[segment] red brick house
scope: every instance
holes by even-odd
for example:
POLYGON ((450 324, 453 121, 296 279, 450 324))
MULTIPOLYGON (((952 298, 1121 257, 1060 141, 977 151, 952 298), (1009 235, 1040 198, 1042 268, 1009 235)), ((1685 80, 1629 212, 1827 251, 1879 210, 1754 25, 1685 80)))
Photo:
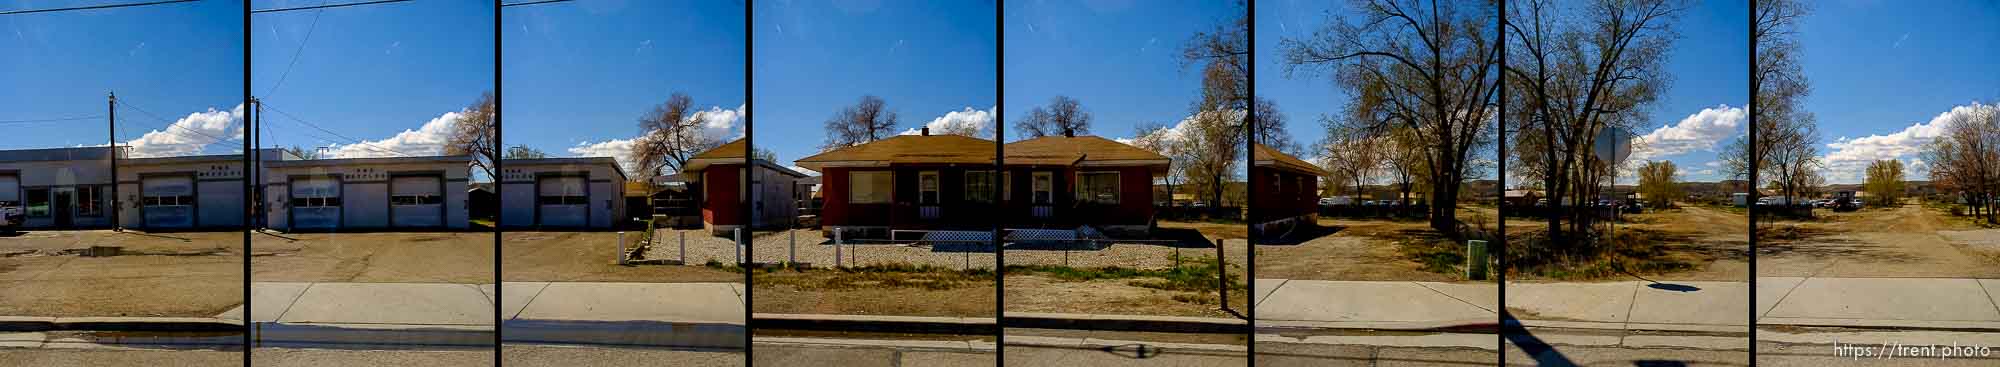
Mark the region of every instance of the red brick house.
POLYGON ((1316 165, 1262 144, 1258 144, 1253 147, 1250 172, 1259 186, 1251 191, 1252 218, 1253 230, 1275 225, 1286 225, 1298 221, 1313 223, 1317 220, 1318 179, 1327 173, 1316 165))
POLYGON ((1000 220, 1007 228, 1074 228, 1086 224, 1108 233, 1144 236, 1154 225, 1154 182, 1167 174, 1171 162, 1168 157, 1123 143, 1094 136, 1048 136, 1005 144, 1006 170, 1000 220))
POLYGON ((886 237, 890 229, 991 229, 994 207, 992 196, 995 141, 955 135, 926 135, 902 135, 820 153, 795 161, 798 166, 821 172, 821 193, 823 201, 819 217, 821 229, 846 228, 846 236, 886 237))
POLYGON ((690 159, 682 170, 683 178, 689 181, 689 187, 696 188, 704 227, 715 235, 726 235, 743 224, 743 210, 751 210, 752 229, 787 228, 798 214, 792 198, 798 186, 794 183, 807 175, 760 158, 752 162, 746 161, 747 145, 744 140, 738 139, 697 155, 690 159), (744 192, 742 177, 747 173, 751 179, 751 192, 744 192))
POLYGON ((1095 136, 1052 136, 1005 144, 1006 167, 997 178, 993 170, 995 142, 971 137, 927 134, 904 135, 822 153, 796 161, 797 165, 823 173, 821 191, 824 201, 820 218, 821 229, 848 228, 847 235, 880 235, 889 230, 955 229, 976 230, 991 229, 996 222, 1010 228, 1072 228, 1087 224, 1109 232, 1145 232, 1152 226, 1154 178, 1164 176, 1170 161, 1159 154, 1095 136))

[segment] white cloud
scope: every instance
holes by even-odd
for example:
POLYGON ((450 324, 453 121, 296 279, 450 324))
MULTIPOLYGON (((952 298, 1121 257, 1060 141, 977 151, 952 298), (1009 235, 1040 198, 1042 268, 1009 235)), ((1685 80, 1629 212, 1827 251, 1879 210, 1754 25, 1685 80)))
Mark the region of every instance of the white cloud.
POLYGON ((360 158, 410 156, 434 156, 443 155, 445 146, 458 120, 466 111, 445 113, 428 121, 415 130, 405 130, 385 139, 369 141, 365 140, 358 144, 332 145, 331 158, 360 158))
MULTIPOLYGON (((960 135, 991 139, 994 118, 997 114, 994 107, 986 110, 976 110, 971 107, 966 107, 962 110, 949 112, 932 120, 923 126, 930 129, 932 134, 941 135, 960 135)), ((903 135, 918 135, 922 133, 919 128, 911 128, 899 133, 903 135)))
MULTIPOLYGON (((228 111, 221 111, 211 108, 204 112, 192 113, 175 121, 165 128, 147 132, 140 137, 123 143, 130 146, 131 157, 150 157, 183 156, 200 154, 209 145, 220 143, 217 139, 228 141, 241 138, 242 132, 243 105, 239 105, 228 111)), ((240 151, 240 143, 235 150, 240 151)))
MULTIPOLYGON (((1895 133, 1872 135, 1849 139, 1840 139, 1826 145, 1832 149, 1822 157, 1827 180, 1833 183, 1853 183, 1861 181, 1867 165, 1875 160, 1903 159, 1907 165, 1918 162, 1905 158, 1913 158, 1920 153, 1924 146, 1942 134, 1954 118, 1999 109, 2000 105, 1988 105, 1975 102, 1969 105, 1957 106, 1924 122, 1913 124, 1895 133)), ((1910 170, 1912 177, 1921 177, 1916 170, 1910 170)))
MULTIPOLYGON (((734 109, 724 109, 719 106, 713 106, 709 109, 698 111, 686 118, 691 121, 701 121, 704 136, 723 142, 731 141, 744 137, 740 122, 747 113, 745 106, 740 105, 734 109)), ((641 171, 628 155, 632 147, 641 137, 620 139, 612 139, 596 142, 584 141, 565 149, 573 157, 613 157, 626 172, 635 174, 641 171)))
POLYGON ((1713 150, 1721 142, 1740 133, 1747 115, 1743 108, 1718 105, 1703 110, 1688 116, 1676 123, 1660 127, 1642 136, 1635 137, 1631 160, 1635 162, 1698 151, 1713 150))

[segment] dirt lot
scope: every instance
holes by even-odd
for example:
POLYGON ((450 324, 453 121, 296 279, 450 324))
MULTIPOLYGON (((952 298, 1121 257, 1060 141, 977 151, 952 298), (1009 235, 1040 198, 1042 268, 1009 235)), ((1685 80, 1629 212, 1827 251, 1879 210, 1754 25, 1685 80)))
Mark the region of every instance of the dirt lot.
POLYGON ((0 316, 160 316, 209 317, 242 303, 242 232, 193 232, 152 234, 128 231, 93 230, 89 231, 32 231, 0 238, 0 316), (124 246, 121 255, 109 257, 80 257, 74 250, 93 246, 124 246))
POLYGON ((1992 278, 2000 277, 2000 253, 1973 249, 1990 245, 2000 230, 1979 228, 1953 218, 1941 210, 1914 205, 1890 208, 1872 208, 1856 212, 1840 213, 1820 211, 1814 220, 1777 221, 1759 231, 1761 238, 1758 248, 1759 276, 1886 277, 1919 277, 1992 278))
MULTIPOLYGON (((1288 239, 1272 244, 1258 246, 1257 278, 1368 281, 1455 281, 1463 278, 1459 270, 1446 270, 1418 261, 1417 255, 1425 252, 1439 239, 1436 231, 1430 229, 1428 221, 1420 219, 1354 218, 1321 217, 1316 228, 1301 228, 1288 239)), ((1459 209, 1459 221, 1490 231, 1498 214, 1496 209, 1485 207, 1468 207, 1459 209)), ((1453 256, 1460 256, 1463 250, 1453 246, 1453 256)))
MULTIPOLYGON (((529 232, 509 231, 502 234, 502 264, 503 278, 508 281, 603 282, 743 282, 743 274, 702 266, 642 265, 615 265, 618 235, 614 232, 529 232)), ((635 232, 628 232, 625 239, 627 249, 637 245, 639 237, 635 232)))
POLYGON ((252 237, 252 280, 259 282, 431 282, 481 284, 494 282, 493 265, 493 232, 375 232, 353 233, 255 233, 252 237))

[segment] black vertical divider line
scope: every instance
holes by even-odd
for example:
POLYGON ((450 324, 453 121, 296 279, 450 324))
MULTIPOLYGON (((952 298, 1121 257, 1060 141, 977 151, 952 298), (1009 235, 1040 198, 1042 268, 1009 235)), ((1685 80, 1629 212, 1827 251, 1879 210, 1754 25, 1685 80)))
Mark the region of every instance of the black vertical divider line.
POLYGON ((1748 174, 1746 208, 1748 227, 1749 279, 1747 316, 1748 348, 1748 361, 1752 366, 1756 364, 1757 309, 1756 305, 1757 261, 1757 211, 1756 201, 1760 193, 1758 189, 1758 172, 1761 159, 1757 159, 1758 125, 1756 99, 1758 93, 1757 56, 1757 0, 1748 1, 1748 41, 1749 61, 1748 65, 1749 77, 1748 90, 1749 102, 1746 107, 1748 111, 1747 145, 1748 174))
MULTIPOLYGON (((754 65, 754 28, 753 21, 754 3, 749 0, 743 0, 745 16, 744 29, 745 42, 744 55, 744 105, 747 112, 754 112, 753 95, 754 85, 752 81, 754 65)), ((750 269, 739 265, 744 272, 743 297, 744 333, 743 346, 745 367, 754 365, 752 358, 754 326, 752 328, 753 314, 754 273, 750 269)), ((755 131, 753 113, 744 113, 745 160, 746 164, 743 174, 747 176, 754 172, 755 147, 754 142, 755 131)), ((742 227, 746 232, 753 227, 750 204, 746 201, 740 209, 743 217, 742 227)), ((749 177, 738 177, 742 182, 745 192, 743 197, 748 198, 752 196, 750 192, 751 186, 749 177)), ((754 246, 745 245, 745 262, 754 259, 754 246)), ((744 236, 754 237, 754 231, 744 236)))
MULTIPOLYGON (((993 198, 1003 198, 1004 188, 1012 183, 1006 179, 1004 160, 1004 83, 1005 48, 1004 43, 1004 0, 995 1, 996 38, 995 49, 995 105, 994 110, 995 179, 1001 182, 993 188, 993 198)), ((1005 332, 1004 313, 1005 309, 1004 282, 1005 271, 1004 264, 1004 243, 1001 219, 993 219, 993 229, 992 242, 995 252, 994 276, 995 284, 995 352, 995 367, 1004 366, 1005 332)), ((995 200, 999 203, 1005 200, 995 200)))
MULTIPOLYGON (((496 199, 504 197, 498 174, 502 172, 504 164, 500 152, 504 132, 503 110, 504 106, 502 84, 502 0, 493 0, 493 38, 494 44, 493 68, 494 108, 492 117, 494 138, 490 143, 496 154, 492 160, 494 176, 488 178, 492 181, 496 199)), ((499 224, 500 217, 496 216, 493 231, 493 270, 492 275, 494 280, 493 309, 493 344, 494 354, 493 365, 497 367, 503 364, 503 300, 502 235, 499 224)))
MULTIPOLYGON (((243 229, 242 280, 243 311, 240 317, 243 321, 242 350, 242 362, 245 367, 251 365, 252 338, 255 324, 252 311, 251 296, 251 256, 252 226, 256 219, 246 218, 243 229)), ((242 69, 243 81, 242 98, 245 103, 251 102, 251 30, 251 6, 249 0, 243 0, 242 7, 243 65, 242 69)), ((251 157, 255 152, 254 145, 244 151, 244 188, 247 192, 253 189, 250 172, 258 172, 257 180, 261 180, 261 170, 251 170, 251 157)), ((245 202, 246 215, 251 214, 250 204, 245 202)), ((115 205, 114 212, 123 210, 122 205, 115 205)), ((113 177, 114 190, 118 183, 117 177, 113 177)), ((113 156, 116 156, 116 146, 113 145, 113 156)), ((259 121, 254 118, 246 121, 259 121)), ((251 109, 251 111, 260 111, 260 109, 251 109)), ((114 205, 117 198, 113 196, 114 205)))
MULTIPOLYGON (((1246 5, 1246 63, 1248 64, 1246 76, 1249 101, 1246 107, 1245 131, 1246 177, 1246 198, 1255 198, 1254 193, 1257 189, 1256 175, 1249 173, 1251 166, 1255 166, 1256 122, 1257 101, 1255 83, 1256 67, 1255 0, 1247 0, 1246 5)), ((1253 230, 1245 232, 1252 234, 1246 240, 1246 284, 1250 285, 1247 290, 1245 317, 1246 352, 1245 357, 1246 366, 1254 366, 1256 358, 1256 297, 1255 293, 1256 275, 1256 248, 1257 232, 1253 230)), ((1254 200, 1248 200, 1243 204, 1247 209, 1245 227, 1253 227, 1258 208, 1253 204, 1254 200)), ((1217 247, 1225 252, 1225 240, 1218 240, 1217 247)), ((1218 263, 1219 269, 1223 274, 1227 271, 1226 263, 1218 263)), ((1219 302, 1227 309, 1228 301, 1225 297, 1219 302)), ((1168 192, 1170 205, 1172 202, 1172 193, 1168 192)), ((1228 285, 1224 276, 1224 289, 1228 285)), ((1216 206, 1220 207, 1221 203, 1217 201, 1216 206)))
POLYGON ((1505 203, 1506 182, 1507 172, 1506 168, 1507 126, 1506 122, 1507 90, 1507 62, 1506 31, 1508 14, 1506 8, 1507 0, 1497 1, 1496 26, 1495 32, 1498 36, 1498 78, 1496 78, 1498 98, 1496 105, 1498 112, 1496 116, 1498 135, 1496 139, 1497 185, 1498 197, 1501 201, 1498 211, 1496 229, 1497 235, 1494 245, 1489 247, 1489 253, 1497 254, 1498 265, 1496 275, 1496 316, 1500 329, 1496 334, 1498 346, 1495 360, 1497 364, 1504 364, 1506 351, 1506 279, 1508 268, 1507 258, 1509 246, 1506 230, 1507 207, 1505 203))

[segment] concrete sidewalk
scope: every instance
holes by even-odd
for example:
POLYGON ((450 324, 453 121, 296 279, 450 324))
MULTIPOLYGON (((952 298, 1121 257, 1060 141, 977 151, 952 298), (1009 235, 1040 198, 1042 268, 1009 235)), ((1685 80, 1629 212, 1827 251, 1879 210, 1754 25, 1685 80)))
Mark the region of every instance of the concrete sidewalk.
MULTIPOLYGON (((1756 306, 1758 325, 2000 331, 2000 280, 1932 278, 1801 278, 1771 277, 1757 279, 1756 306)), ((1349 329, 1428 330, 1473 329, 1497 325, 1497 288, 1494 284, 1462 283, 1257 279, 1256 296, 1259 329, 1349 329)), ((1732 333, 1746 332, 1751 292, 1748 282, 1508 282, 1508 309, 1521 325, 1533 327, 1732 333)))
MULTIPOLYGON (((493 284, 385 283, 301 283, 261 282, 252 284, 252 313, 247 321, 255 325, 252 337, 259 345, 378 344, 460 346, 489 346, 493 343, 495 294, 493 284)), ((503 284, 501 305, 505 341, 716 348, 741 348, 744 332, 742 293, 739 285, 727 283, 584 283, 512 282, 503 284)), ((217 316, 222 319, 244 320, 241 306, 217 316)))

